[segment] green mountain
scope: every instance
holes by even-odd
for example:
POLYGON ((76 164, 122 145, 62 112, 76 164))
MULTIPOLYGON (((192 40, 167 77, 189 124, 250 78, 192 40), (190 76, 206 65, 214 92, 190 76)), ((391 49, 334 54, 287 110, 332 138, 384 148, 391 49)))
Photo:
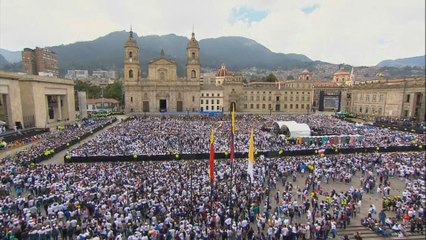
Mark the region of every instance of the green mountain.
POLYGON ((2 68, 7 65, 10 63, 5 59, 7 58, 3 57, 0 53, 0 68, 2 68))
MULTIPOLYGON (((253 67, 271 70, 279 68, 284 69, 288 69, 296 67, 302 67, 313 61, 304 55, 296 54, 292 54, 274 53, 262 45, 250 39, 241 37, 219 37, 221 38, 199 40, 200 48, 200 60, 203 68, 219 68, 223 62, 233 71, 237 71, 241 69, 253 67)), ((48 47, 51 50, 57 53, 60 66, 61 75, 65 74, 66 70, 71 69, 87 69, 91 71, 99 69, 110 69, 118 71, 122 71, 124 57, 123 52, 124 44, 128 37, 128 32, 124 31, 118 31, 99 38, 92 41, 78 42, 72 44, 48 47)), ((160 36, 153 35, 137 37, 140 50, 140 60, 142 68, 142 75, 146 76, 147 65, 150 60, 159 56, 162 48, 164 50, 166 57, 175 60, 178 66, 178 75, 183 76, 186 58, 186 46, 188 41, 187 37, 178 36, 173 34, 160 36)))
POLYGON ((383 67, 404 67, 408 66, 413 67, 425 67, 425 56, 416 56, 418 57, 402 58, 403 59, 387 60, 382 61, 376 66, 383 67))

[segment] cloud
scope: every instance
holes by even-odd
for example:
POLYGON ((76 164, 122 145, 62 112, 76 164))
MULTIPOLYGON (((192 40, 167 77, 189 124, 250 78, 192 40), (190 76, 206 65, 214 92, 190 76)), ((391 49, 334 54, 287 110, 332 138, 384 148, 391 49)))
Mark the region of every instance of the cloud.
POLYGON ((319 8, 319 5, 318 4, 314 4, 314 5, 306 7, 304 7, 302 8, 302 12, 304 12, 306 14, 310 14, 315 11, 315 10, 319 8))
POLYGON ((380 0, 299 0, 295 1, 283 0, 169 0, 144 1, 136 0, 72 0, 36 0, 0 0, 0 48, 11 50, 21 50, 26 47, 43 47, 92 40, 114 31, 129 30, 131 24, 139 36, 158 34, 159 35, 174 33, 178 35, 190 37, 193 25, 198 40, 223 36, 243 36, 254 40, 275 52, 304 54, 313 59, 336 63, 342 62, 355 65, 374 65, 384 59, 395 59, 407 57, 425 55, 425 0, 398 1, 380 0))
POLYGON ((267 11, 257 10, 243 6, 239 6, 232 9, 230 17, 230 21, 233 25, 234 24, 239 21, 240 21, 249 25, 253 22, 259 22, 261 21, 268 16, 268 12, 267 11))

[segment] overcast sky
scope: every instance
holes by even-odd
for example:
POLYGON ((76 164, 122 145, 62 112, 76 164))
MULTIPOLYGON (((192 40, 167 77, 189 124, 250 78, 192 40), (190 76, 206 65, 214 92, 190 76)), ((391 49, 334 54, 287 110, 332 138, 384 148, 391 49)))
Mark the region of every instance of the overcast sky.
POLYGON ((425 55, 425 0, 153 0, 149 1, 139 0, 0 0, 0 48, 11 50, 21 50, 26 47, 43 47, 92 40, 114 31, 129 30, 131 24, 138 35, 164 35, 172 33, 177 35, 190 37, 193 27, 198 40, 223 36, 241 36, 253 39, 275 52, 304 54, 314 60, 319 60, 335 63, 344 63, 357 66, 366 65, 375 65, 382 60, 425 55))

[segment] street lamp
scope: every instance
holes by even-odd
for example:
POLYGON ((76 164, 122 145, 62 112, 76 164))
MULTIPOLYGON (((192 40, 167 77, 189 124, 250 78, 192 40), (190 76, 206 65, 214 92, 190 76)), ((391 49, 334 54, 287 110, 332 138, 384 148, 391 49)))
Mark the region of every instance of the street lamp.
POLYGON ((272 112, 272 107, 270 107, 269 109, 270 117, 272 112))

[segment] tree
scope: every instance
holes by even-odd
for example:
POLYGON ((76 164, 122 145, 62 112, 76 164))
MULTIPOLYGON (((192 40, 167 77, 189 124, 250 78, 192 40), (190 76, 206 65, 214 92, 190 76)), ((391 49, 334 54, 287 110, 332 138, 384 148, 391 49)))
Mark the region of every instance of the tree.
POLYGON ((295 79, 292 75, 288 75, 290 76, 287 76, 286 80, 294 80, 295 79))
POLYGON ((92 85, 91 83, 80 81, 82 80, 76 80, 75 82, 74 89, 77 91, 85 91, 87 96, 87 98, 92 99, 101 97, 101 88, 98 86, 92 85))
POLYGON ((274 74, 270 73, 265 79, 266 82, 274 82, 278 81, 278 80, 274 74))
POLYGON ((104 90, 104 97, 108 98, 112 98, 117 100, 120 101, 121 104, 123 100, 123 95, 122 86, 120 82, 116 81, 114 83, 107 86, 104 90))

